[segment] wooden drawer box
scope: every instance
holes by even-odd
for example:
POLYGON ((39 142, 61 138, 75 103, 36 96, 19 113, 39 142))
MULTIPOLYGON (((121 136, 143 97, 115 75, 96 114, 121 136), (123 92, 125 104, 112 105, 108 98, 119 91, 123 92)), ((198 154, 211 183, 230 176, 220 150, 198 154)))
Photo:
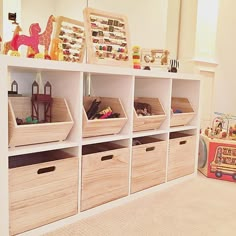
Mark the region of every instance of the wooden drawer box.
POLYGON ((51 151, 39 153, 9 157, 9 202, 10 224, 10 234, 13 235, 44 225, 69 216, 76 214, 78 210, 78 157, 71 157, 71 155, 62 151, 51 151))
POLYGON ((119 133, 126 123, 127 121, 127 117, 123 107, 121 103, 120 99, 116 98, 100 97, 91 97, 85 96, 83 102, 83 137, 88 137, 104 135, 115 134, 119 133), (106 107, 111 107, 114 112, 120 114, 120 118, 115 118, 99 119, 89 120, 86 113, 89 109, 92 103, 95 99, 98 99, 102 102, 99 106, 99 110, 102 110, 108 108, 106 107))
POLYGON ((175 126, 179 126, 186 125, 192 120, 195 114, 195 113, 188 99, 186 98, 176 97, 172 97, 171 104, 171 114, 170 125, 171 127, 175 126), (181 113, 175 113, 175 111, 181 111, 181 113))
POLYGON ((135 98, 134 102, 137 103, 146 103, 150 105, 151 106, 152 114, 153 115, 147 116, 138 116, 138 115, 135 109, 134 110, 134 120, 133 131, 141 131, 145 130, 158 129, 161 125, 165 119, 166 117, 164 110, 158 98, 151 98, 137 97, 139 98, 135 98))
POLYGON ((196 139, 196 135, 183 134, 183 133, 174 132, 170 134, 169 147, 169 155, 168 168, 167 177, 168 181, 180 177, 190 174, 194 172, 195 163, 196 139))
POLYGON ((132 158, 132 170, 131 189, 131 193, 132 193, 154 186, 159 184, 165 182, 166 169, 167 147, 167 141, 165 141, 150 137, 144 137, 140 138, 137 138, 138 142, 142 143, 133 147, 132 158))
POLYGON ((103 143, 99 144, 89 145, 83 146, 82 150, 83 154, 82 159, 82 190, 81 209, 82 211, 102 204, 128 195, 128 187, 129 179, 128 175, 129 171, 129 154, 130 152, 128 148, 118 145, 114 143, 103 143))
POLYGON ((50 123, 29 124, 17 125, 16 118, 24 119, 27 117, 31 116, 31 97, 12 97, 8 99, 8 115, 9 119, 8 123, 9 129, 9 146, 12 147, 32 144, 49 142, 56 141, 62 141, 66 139, 74 123, 66 101, 65 99, 61 98, 53 98, 52 111, 52 122, 50 123))

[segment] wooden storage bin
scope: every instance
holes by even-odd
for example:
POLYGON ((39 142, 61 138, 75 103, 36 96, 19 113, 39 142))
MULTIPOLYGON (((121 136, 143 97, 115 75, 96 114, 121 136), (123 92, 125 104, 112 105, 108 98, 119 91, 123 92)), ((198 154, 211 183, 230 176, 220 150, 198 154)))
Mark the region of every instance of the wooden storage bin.
POLYGON ((144 137, 136 139, 143 144, 133 146, 132 159, 132 166, 131 189, 131 193, 133 193, 165 182, 166 169, 167 147, 167 141, 165 141, 150 137, 144 137))
POLYGON ((158 98, 136 97, 138 98, 135 98, 134 102, 146 103, 151 105, 153 115, 149 116, 138 116, 135 109, 134 110, 134 118, 133 131, 141 131, 145 130, 158 129, 166 118, 166 115, 162 106, 158 98))
POLYGON ((103 143, 97 144, 83 146, 82 150, 83 154, 82 159, 82 183, 81 206, 82 211, 102 204, 128 195, 129 177, 129 148, 124 147, 113 143, 103 143))
POLYGON ((9 158, 9 202, 10 224, 10 234, 13 235, 41 226, 72 215, 76 214, 78 210, 78 159, 63 151, 58 150, 39 153, 16 156, 9 158))
POLYGON ((95 97, 85 96, 83 102, 84 109, 83 110, 83 137, 88 137, 106 135, 119 133, 126 123, 127 121, 127 117, 125 111, 119 98, 101 97, 95 97), (102 102, 99 106, 99 110, 101 110, 106 109, 109 105, 115 113, 120 113, 120 117, 118 118, 99 119, 93 120, 89 120, 87 116, 86 111, 88 110, 94 99, 98 99, 102 102))
POLYGON ((180 126, 188 124, 193 118, 195 114, 195 113, 188 99, 187 98, 177 97, 172 97, 171 102, 171 114, 170 125, 171 127, 176 126, 180 126), (182 113, 175 113, 172 111, 177 109, 182 111, 182 113))
POLYGON ((16 118, 25 118, 31 115, 31 97, 12 97, 8 99, 8 111, 9 143, 10 147, 25 145, 40 143, 56 141, 62 141, 66 139, 74 123, 68 106, 66 100, 62 98, 53 98, 52 111, 52 122, 50 123, 29 124, 23 125, 17 125, 16 118))
POLYGON ((170 134, 169 147, 169 155, 168 168, 167 177, 168 181, 180 177, 190 174, 194 172, 196 151, 196 135, 192 135, 176 132, 174 132, 170 134))

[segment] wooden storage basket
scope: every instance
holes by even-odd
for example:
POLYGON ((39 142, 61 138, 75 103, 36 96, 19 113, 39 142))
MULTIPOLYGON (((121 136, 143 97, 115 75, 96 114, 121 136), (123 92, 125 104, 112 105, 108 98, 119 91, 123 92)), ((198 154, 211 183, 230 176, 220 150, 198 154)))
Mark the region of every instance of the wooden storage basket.
POLYGON ((174 133, 170 133, 169 148, 169 159, 168 166, 167 179, 168 181, 174 179, 190 174, 194 172, 196 151, 196 135, 192 135, 178 132, 172 132, 174 133))
POLYGON ((158 98, 136 97, 138 98, 135 98, 134 102, 137 102, 150 104, 150 105, 152 109, 152 114, 154 115, 148 116, 138 116, 135 109, 134 110, 134 120, 133 131, 141 131, 145 130, 158 129, 166 118, 166 115, 162 106, 158 98))
POLYGON ((74 215, 78 212, 78 158, 60 150, 52 151, 23 155, 15 156, 9 158, 9 205, 10 227, 10 235, 15 235, 64 218, 69 216, 74 215))
POLYGON ((167 146, 167 141, 166 141, 151 137, 141 137, 136 139, 142 143, 139 145, 133 146, 132 159, 132 166, 131 189, 131 193, 133 193, 165 182, 166 170, 167 146))
POLYGON ((82 151, 83 155, 82 158, 82 183, 81 206, 81 210, 83 211, 113 200, 123 197, 128 195, 129 181, 129 148, 113 143, 102 143, 96 144, 83 146, 82 151))
POLYGON ((187 98, 177 97, 172 97, 171 102, 171 113, 170 126, 179 126, 188 124, 193 118, 195 114, 195 113, 188 99, 187 98), (182 113, 175 113, 172 111, 177 109, 182 111, 182 113))
POLYGON ((127 117, 125 111, 119 98, 101 97, 95 97, 85 96, 83 102, 83 137, 88 137, 106 135, 119 133, 126 123, 127 121, 127 117), (110 106, 114 112, 119 113, 120 113, 120 117, 118 118, 111 118, 103 119, 89 120, 87 116, 86 111, 88 110, 94 99, 98 99, 102 102, 99 106, 99 110, 102 110, 110 106))
POLYGON ((66 139, 74 123, 68 106, 66 100, 62 98, 53 98, 52 111, 52 122, 50 123, 29 124, 23 125, 17 125, 16 118, 25 118, 31 115, 31 97, 12 97, 8 99, 8 110, 9 142, 9 146, 12 147, 24 145, 34 144, 47 142, 58 141, 62 141, 66 139))

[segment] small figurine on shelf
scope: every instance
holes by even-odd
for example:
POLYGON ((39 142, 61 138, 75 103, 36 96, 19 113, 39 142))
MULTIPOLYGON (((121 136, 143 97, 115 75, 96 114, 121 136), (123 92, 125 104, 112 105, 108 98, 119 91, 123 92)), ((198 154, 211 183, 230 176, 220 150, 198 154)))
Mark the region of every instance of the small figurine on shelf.
POLYGON ((168 61, 169 51, 168 50, 164 50, 161 58, 161 65, 168 65, 168 61))
POLYGON ((63 61, 63 55, 62 40, 58 38, 54 38, 53 40, 52 38, 52 44, 50 52, 50 56, 52 60, 63 61))
POLYGON ((0 35, 0 37, 0 52, 1 54, 1 49, 2 39, 0 35))
POLYGON ((133 61, 133 68, 136 69, 141 69, 141 65, 140 48, 139 46, 133 46, 132 51, 133 49, 133 57, 132 55, 133 61))
POLYGON ((180 61, 171 59, 170 62, 170 69, 167 71, 170 72, 177 73, 179 66, 179 62, 180 61))

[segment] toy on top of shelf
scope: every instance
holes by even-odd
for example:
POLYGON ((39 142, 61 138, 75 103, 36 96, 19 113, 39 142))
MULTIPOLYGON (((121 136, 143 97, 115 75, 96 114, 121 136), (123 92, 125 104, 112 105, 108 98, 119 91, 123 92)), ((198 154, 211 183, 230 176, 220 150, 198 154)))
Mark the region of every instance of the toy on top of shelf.
POLYGON ((22 30, 20 26, 18 25, 17 24, 13 34, 12 40, 9 41, 4 43, 3 50, 3 54, 7 55, 10 50, 14 50, 13 49, 11 45, 11 43, 13 39, 13 37, 14 39, 16 35, 19 35, 22 30))
POLYGON ((57 25, 55 34, 52 44, 53 42, 50 53, 53 58, 53 60, 62 60, 70 62, 77 62, 82 63, 84 58, 85 46, 85 39, 84 26, 83 22, 61 16, 57 18, 57 25), (58 39, 60 40, 55 40, 58 39))
POLYGON ((1 54, 1 49, 2 39, 0 35, 0 37, 0 52, 1 54))
POLYGON ((133 60, 133 68, 136 69, 141 69, 141 65, 140 54, 140 46, 133 46, 132 50, 133 52, 132 56, 133 60))
POLYGON ((171 59, 170 62, 170 69, 167 71, 170 72, 177 73, 177 71, 179 67, 179 61, 177 60, 171 59))
POLYGON ((44 54, 45 56, 49 56, 48 51, 49 51, 49 47, 51 42, 51 35, 53 31, 53 23, 56 21, 54 16, 52 15, 48 18, 47 25, 44 32, 40 34, 39 35, 39 44, 44 46, 44 54))
POLYGON ((84 21, 86 33, 86 44, 88 51, 88 63, 102 64, 109 65, 114 65, 121 66, 132 67, 132 56, 128 28, 128 21, 126 16, 102 11, 90 8, 85 8, 84 13, 84 21))
POLYGON ((164 50, 161 58, 161 65, 167 65, 168 64, 168 60, 169 52, 168 50, 164 50))
POLYGON ((52 43, 50 52, 50 56, 52 60, 63 61, 63 53, 62 40, 58 38, 54 38, 53 40, 52 38, 52 43))
POLYGON ((30 33, 30 36, 24 35, 20 35, 18 34, 14 36, 11 42, 11 46, 13 50, 14 51, 18 51, 19 47, 22 45, 30 46, 34 52, 35 54, 39 53, 38 44, 39 46, 39 34, 41 31, 41 29, 38 23, 35 23, 31 24, 29 29, 30 33))

